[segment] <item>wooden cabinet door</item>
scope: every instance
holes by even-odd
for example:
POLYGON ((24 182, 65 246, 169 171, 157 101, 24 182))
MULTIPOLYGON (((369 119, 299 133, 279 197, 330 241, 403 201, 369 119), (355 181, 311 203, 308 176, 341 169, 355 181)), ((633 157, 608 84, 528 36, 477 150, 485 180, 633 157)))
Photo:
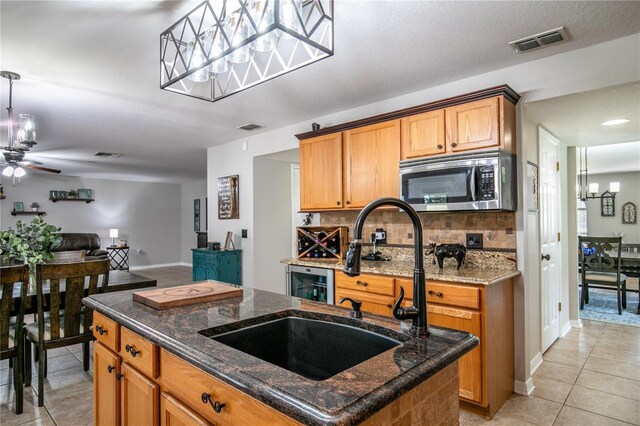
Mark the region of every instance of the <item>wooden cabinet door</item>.
POLYGON ((481 313, 460 309, 451 308, 430 304, 427 309, 428 313, 428 324, 468 332, 473 334, 481 339, 481 344, 459 359, 459 396, 478 403, 482 403, 482 393, 483 373, 482 358, 481 313))
POLYGON ((342 133, 335 133, 300 141, 300 209, 314 211, 321 209, 339 209, 343 207, 342 187, 343 183, 342 166, 343 157, 342 150, 342 133))
POLYGON ((169 394, 161 392, 160 411, 161 426, 208 426, 210 423, 169 394))
POLYGON ((126 363, 122 363, 121 368, 122 373, 121 382, 121 423, 123 426, 158 425, 159 401, 159 386, 154 382, 150 380, 126 363))
POLYGON ((348 290, 341 288, 335 288, 335 301, 336 305, 346 307, 352 306, 347 302, 343 304, 339 304, 339 300, 345 297, 348 297, 354 300, 361 301, 361 311, 391 317, 393 316, 393 299, 389 297, 385 297, 380 295, 356 291, 348 290))
POLYGON ((500 142, 499 131, 499 98, 495 97, 464 104, 445 109, 447 147, 450 151, 455 152, 499 146, 500 142))
POLYGON ((432 111, 407 117, 401 119, 402 132, 401 139, 401 159, 403 160, 438 154, 445 153, 445 112, 443 108, 439 110, 432 111))
POLYGON ((344 154, 344 196, 345 208, 361 208, 370 202, 381 197, 399 197, 399 170, 400 148, 400 119, 354 129, 345 132, 344 154))
POLYGON ((120 402, 120 385, 115 376, 120 373, 120 368, 121 362, 120 357, 111 351, 101 343, 95 341, 94 348, 94 360, 93 365, 94 373, 93 377, 94 397, 94 424, 97 426, 115 426, 119 425, 120 402))

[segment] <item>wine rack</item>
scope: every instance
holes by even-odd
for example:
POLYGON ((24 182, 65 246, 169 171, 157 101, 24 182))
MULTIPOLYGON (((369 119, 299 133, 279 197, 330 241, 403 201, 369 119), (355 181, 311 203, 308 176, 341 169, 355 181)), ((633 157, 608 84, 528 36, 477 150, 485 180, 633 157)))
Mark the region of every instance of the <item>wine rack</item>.
POLYGON ((311 226, 307 227, 297 227, 297 259, 305 260, 331 260, 342 259, 346 254, 348 243, 348 227, 344 226, 325 227, 319 226, 311 226))

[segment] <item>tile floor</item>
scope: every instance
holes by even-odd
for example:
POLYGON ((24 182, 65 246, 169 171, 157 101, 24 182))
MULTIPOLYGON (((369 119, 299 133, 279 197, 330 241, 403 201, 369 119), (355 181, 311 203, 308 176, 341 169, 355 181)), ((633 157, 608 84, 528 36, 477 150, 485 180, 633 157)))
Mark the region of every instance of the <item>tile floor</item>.
MULTIPOLYGON (((609 426, 635 424, 640 426, 640 328, 585 320, 583 329, 574 329, 564 338, 557 341, 544 355, 544 362, 535 373, 533 379, 536 388, 532 396, 513 395, 490 422, 461 410, 459 423, 464 426, 487 425, 511 425, 515 426, 542 425, 609 426)), ((45 407, 37 408, 37 377, 32 381, 33 387, 25 389, 24 413, 20 415, 14 415, 11 372, 5 359, 0 365, 0 424, 4 426, 25 425, 46 425, 71 426, 92 424, 92 371, 83 372, 81 345, 49 351, 49 372, 45 386, 45 407)), ((190 282, 191 269, 187 267, 169 267, 138 271, 134 273, 158 279, 160 287, 176 282, 190 282)), ((32 370, 37 376, 37 367, 32 370)))

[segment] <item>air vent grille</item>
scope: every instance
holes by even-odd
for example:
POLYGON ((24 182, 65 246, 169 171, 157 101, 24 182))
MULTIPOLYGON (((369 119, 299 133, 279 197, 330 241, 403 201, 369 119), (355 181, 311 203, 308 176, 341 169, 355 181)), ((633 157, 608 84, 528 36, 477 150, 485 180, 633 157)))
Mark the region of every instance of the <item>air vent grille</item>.
POLYGON ((95 155, 95 156, 108 158, 118 158, 123 156, 125 154, 119 153, 113 153, 101 152, 97 152, 95 155))
POLYGON ((263 126, 252 123, 248 123, 237 127, 235 128, 245 130, 249 131, 262 128, 263 126))
POLYGON ((569 40, 569 39, 563 26, 555 29, 517 40, 508 43, 517 53, 521 53, 542 47, 552 44, 569 40))

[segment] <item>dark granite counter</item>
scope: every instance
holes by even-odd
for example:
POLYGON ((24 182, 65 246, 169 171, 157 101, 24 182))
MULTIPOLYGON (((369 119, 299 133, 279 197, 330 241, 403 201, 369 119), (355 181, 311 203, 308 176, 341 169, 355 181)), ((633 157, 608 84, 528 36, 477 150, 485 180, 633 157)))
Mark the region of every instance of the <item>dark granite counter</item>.
POLYGON ((131 291, 96 295, 84 299, 85 304, 224 382, 305 424, 328 425, 347 425, 359 423, 429 378, 476 346, 479 339, 469 334, 430 326, 430 338, 414 338, 407 334, 409 323, 365 313, 365 323, 349 318, 347 309, 263 291, 244 288, 244 296, 224 300, 159 311, 133 301, 131 291), (231 324, 242 321, 248 324, 259 322, 256 318, 267 316, 280 317, 302 311, 317 318, 372 329, 391 335, 402 334, 402 344, 323 381, 311 380, 241 352, 198 333, 216 326, 218 332, 235 327, 231 324))
MULTIPOLYGON (((472 267, 464 266, 458 270, 451 266, 446 266, 441 270, 430 262, 425 261, 425 274, 426 280, 443 281, 466 284, 485 285, 491 285, 521 274, 518 270, 493 267, 489 264, 482 267, 472 267)), ((380 274, 401 277, 413 277, 414 263, 412 259, 410 260, 372 261, 361 261, 361 273, 380 274)), ((303 260, 286 258, 280 262, 286 264, 341 270, 344 265, 343 260, 303 260)))

